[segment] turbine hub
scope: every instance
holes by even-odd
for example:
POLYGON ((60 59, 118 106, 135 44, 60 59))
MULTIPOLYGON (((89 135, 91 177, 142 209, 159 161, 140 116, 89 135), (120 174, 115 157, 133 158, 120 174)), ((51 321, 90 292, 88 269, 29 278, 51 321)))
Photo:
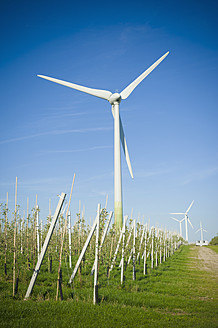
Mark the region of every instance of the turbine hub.
POLYGON ((121 95, 119 93, 115 93, 110 96, 109 101, 111 105, 115 103, 120 103, 121 101, 121 95))

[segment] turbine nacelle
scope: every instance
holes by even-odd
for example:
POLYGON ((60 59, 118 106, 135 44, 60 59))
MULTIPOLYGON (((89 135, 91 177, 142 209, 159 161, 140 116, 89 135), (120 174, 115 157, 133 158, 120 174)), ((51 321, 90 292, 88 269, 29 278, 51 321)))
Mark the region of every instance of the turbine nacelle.
POLYGON ((113 93, 109 98, 108 100, 110 103, 112 105, 116 103, 120 104, 119 103, 121 102, 121 95, 118 93, 113 93))

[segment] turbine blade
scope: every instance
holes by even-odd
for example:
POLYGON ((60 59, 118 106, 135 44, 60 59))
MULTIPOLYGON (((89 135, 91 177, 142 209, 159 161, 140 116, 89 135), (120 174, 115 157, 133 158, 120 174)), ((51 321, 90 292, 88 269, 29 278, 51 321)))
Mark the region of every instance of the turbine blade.
POLYGON ((142 80, 152 72, 156 66, 158 66, 161 62, 169 53, 169 51, 165 54, 152 65, 144 72, 130 84, 120 93, 122 99, 126 99, 132 92, 142 80))
POLYGON ((208 233, 208 231, 204 229, 203 230, 203 231, 208 233))
POLYGON ((109 98, 112 94, 110 91, 104 90, 94 89, 82 86, 68 82, 54 78, 49 77, 42 75, 37 75, 38 77, 54 82, 77 90, 103 99, 108 100, 109 98))
POLYGON ((176 221, 181 222, 177 219, 172 217, 170 218, 176 221))
POLYGON ((189 218, 188 217, 188 221, 192 228, 194 229, 194 228, 189 218))
POLYGON ((194 199, 188 208, 186 212, 187 213, 188 213, 192 206, 194 202, 194 199))
POLYGON ((126 160, 129 171, 132 178, 132 179, 134 178, 133 175, 132 168, 131 164, 128 150, 127 145, 126 138, 125 138, 122 122, 120 117, 120 136, 122 145, 126 160))
POLYGON ((199 232, 201 229, 198 229, 195 233, 199 232))
MULTIPOLYGON (((123 149, 127 164, 131 177, 134 178, 133 175, 132 168, 131 164, 128 150, 126 140, 124 133, 122 122, 120 117, 120 137, 123 149)), ((112 104, 112 112, 114 118, 114 107, 112 104)))

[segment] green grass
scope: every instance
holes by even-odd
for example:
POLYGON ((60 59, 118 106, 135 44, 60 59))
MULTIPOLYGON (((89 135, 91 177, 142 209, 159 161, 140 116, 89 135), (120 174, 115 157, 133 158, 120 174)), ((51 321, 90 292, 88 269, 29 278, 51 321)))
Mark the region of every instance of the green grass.
POLYGON ((217 253, 218 253, 218 245, 215 245, 211 246, 206 246, 211 249, 217 253))
POLYGON ((104 270, 100 271, 99 280, 99 304, 94 306, 92 302, 93 294, 93 277, 89 274, 91 265, 83 268, 81 277, 77 274, 72 288, 67 285, 69 273, 63 266, 63 285, 64 301, 55 302, 57 270, 55 265, 53 274, 47 273, 46 264, 39 274, 31 299, 27 301, 22 301, 31 276, 31 271, 26 274, 25 280, 21 278, 17 299, 11 298, 12 288, 11 279, 5 279, 1 271, 0 286, 0 327, 107 327, 200 327, 209 328, 218 327, 218 302, 217 283, 212 273, 201 270, 200 262, 194 258, 198 252, 198 248, 183 245, 173 256, 153 270, 149 270, 148 274, 145 278, 142 273, 142 263, 136 265, 136 281, 132 280, 131 266, 127 267, 125 285, 120 287, 120 271, 118 267, 114 269, 109 280, 106 277, 104 270))

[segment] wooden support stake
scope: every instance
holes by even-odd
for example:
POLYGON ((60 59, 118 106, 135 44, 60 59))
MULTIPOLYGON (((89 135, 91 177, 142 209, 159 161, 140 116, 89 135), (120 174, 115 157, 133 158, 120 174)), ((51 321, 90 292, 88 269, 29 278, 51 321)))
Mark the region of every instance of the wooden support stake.
POLYGON ((40 245, 39 230, 39 207, 40 206, 36 205, 36 231, 37 247, 37 259, 39 258, 40 250, 40 245))
POLYGON ((5 224, 4 228, 5 240, 5 258, 4 265, 5 275, 7 275, 7 222, 8 206, 8 191, 7 193, 6 202, 5 217, 5 224))
POLYGON ((49 244, 51 238, 56 224, 58 218, 65 199, 66 195, 65 193, 62 193, 59 200, 57 207, 50 226, 45 240, 43 246, 38 260, 34 271, 29 285, 25 296, 24 300, 27 300, 29 297, 32 291, 37 277, 42 263, 49 244))
POLYGON ((125 229, 127 218, 128 217, 124 217, 123 233, 123 237, 122 250, 121 267, 121 285, 123 284, 124 280, 124 262, 125 246, 125 229))
POLYGON ((134 227, 133 242, 133 280, 136 280, 136 276, 135 263, 135 247, 136 231, 136 220, 134 220, 134 227))
POLYGON ((13 298, 15 295, 15 285, 16 281, 15 283, 16 277, 16 232, 17 226, 16 228, 17 222, 16 223, 17 213, 17 177, 16 177, 15 194, 15 204, 14 221, 14 250, 13 267, 13 298))
MULTIPOLYGON (((61 267, 62 255, 64 243, 64 239, 67 228, 68 217, 69 209, 71 201, 72 194, 74 185, 75 178, 75 174, 74 173, 73 180, 71 188, 70 196, 68 206, 68 210, 67 208, 65 223, 63 232, 62 236, 61 245, 59 256, 59 260, 58 275, 58 281, 60 280, 60 273, 61 267)), ((58 287, 57 285, 57 289, 56 300, 58 300, 58 287)), ((58 282, 56 283, 58 284, 58 282)), ((63 295, 62 296, 63 298, 63 295)))
POLYGON ((143 270, 144 275, 147 275, 147 228, 146 226, 145 237, 145 245, 143 257, 144 259, 144 272, 143 270))
MULTIPOLYGON (((109 218, 105 229, 102 237, 100 246, 99 251, 99 255, 100 255, 102 247, 104 243, 105 238, 107 234, 108 229, 110 224, 113 213, 114 212, 110 212, 109 218)), ((95 261, 94 263, 91 271, 91 275, 93 275, 95 268, 95 261)))
POLYGON ((110 269, 110 271, 112 270, 114 265, 116 261, 117 255, 119 248, 122 238, 123 232, 123 228, 126 224, 126 219, 127 221, 128 216, 125 216, 124 219, 124 221, 122 229, 120 233, 119 239, 117 245, 114 255, 110 269))
POLYGON ((71 236, 71 214, 69 211, 68 218, 68 229, 69 245, 69 267, 71 270, 72 266, 72 251, 71 236))
POLYGON ((100 204, 98 204, 97 214, 96 235, 95 255, 95 264, 94 281, 94 289, 93 304, 99 303, 98 302, 98 269, 99 251, 99 236, 100 218, 100 204))
POLYGON ((97 216, 91 229, 84 245, 80 255, 76 264, 73 272, 70 278, 69 283, 70 284, 72 283, 74 279, 79 267, 82 260, 84 256, 90 242, 96 228, 98 217, 99 216, 97 216))

